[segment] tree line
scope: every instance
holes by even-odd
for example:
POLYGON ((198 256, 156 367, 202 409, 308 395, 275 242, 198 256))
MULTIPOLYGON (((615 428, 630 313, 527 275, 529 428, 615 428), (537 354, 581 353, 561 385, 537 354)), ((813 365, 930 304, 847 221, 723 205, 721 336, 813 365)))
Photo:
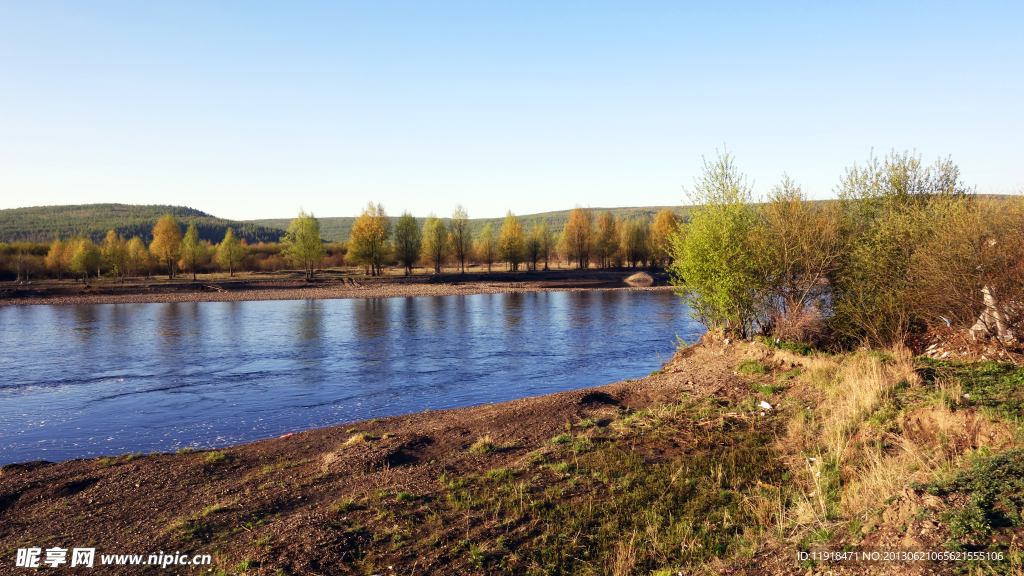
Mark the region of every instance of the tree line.
POLYGON ((1022 337, 1024 314, 1024 204, 1017 198, 982 198, 961 182, 959 168, 948 158, 927 166, 918 155, 893 152, 881 159, 872 155, 866 163, 848 168, 835 190, 834 201, 811 203, 798 185, 786 175, 763 199, 756 198, 728 152, 704 163, 703 173, 686 192, 694 204, 687 221, 670 240, 672 282, 697 319, 711 329, 749 338, 757 334, 820 345, 852 346, 866 344, 885 347, 904 342, 911 334, 941 325, 975 329, 977 335, 994 337, 1005 344, 1022 337))
POLYGON ((381 274, 386 266, 397 263, 408 275, 418 261, 439 272, 446 263, 451 263, 461 272, 465 272, 467 262, 486 266, 489 273, 496 263, 504 264, 508 271, 549 269, 552 260, 580 268, 638 266, 660 266, 670 261, 668 238, 678 229, 679 221, 673 212, 667 208, 657 214, 652 222, 642 218, 627 219, 614 217, 609 211, 596 216, 593 210, 578 206, 571 211, 568 221, 560 232, 553 231, 544 218, 525 223, 509 210, 498 231, 489 222, 475 238, 469 224, 469 215, 462 205, 457 206, 447 224, 431 213, 420 228, 411 213, 405 212, 393 223, 382 205, 371 202, 354 222, 347 248, 349 259, 353 264, 364 267, 369 274, 381 274))
POLYGON ((579 206, 573 209, 561 231, 552 230, 545 219, 523 222, 509 210, 499 229, 488 223, 477 235, 472 232, 468 212, 459 204, 447 222, 430 213, 421 227, 408 211, 393 221, 382 205, 370 202, 354 222, 348 243, 325 243, 322 238, 319 219, 301 211, 278 242, 260 242, 252 246, 228 227, 220 243, 204 240, 196 223, 190 221, 185 230, 174 214, 164 214, 146 235, 127 237, 111 229, 99 243, 85 236, 43 244, 26 243, 0 244, 0 273, 17 280, 46 277, 61 279, 68 275, 86 281, 106 275, 115 279, 164 273, 171 279, 183 272, 195 277, 200 273, 221 271, 233 276, 236 271, 271 272, 298 267, 311 279, 317 270, 347 266, 361 267, 369 275, 381 275, 390 266, 399 266, 408 275, 419 265, 438 274, 449 265, 464 273, 468 265, 485 266, 489 273, 497 263, 510 271, 549 269, 552 265, 582 268, 596 267, 663 266, 671 261, 668 239, 680 225, 677 217, 668 207, 652 217, 616 217, 609 211, 600 214, 579 206))

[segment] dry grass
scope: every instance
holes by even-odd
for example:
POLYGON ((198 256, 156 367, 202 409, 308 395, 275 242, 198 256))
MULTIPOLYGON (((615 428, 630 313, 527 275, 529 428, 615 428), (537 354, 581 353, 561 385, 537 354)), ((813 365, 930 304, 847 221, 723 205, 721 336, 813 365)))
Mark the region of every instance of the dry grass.
POLYGON ((853 434, 858 431, 864 419, 878 408, 885 401, 894 395, 899 385, 916 386, 921 382, 909 352, 905 350, 893 354, 891 361, 876 355, 858 353, 847 358, 841 366, 829 389, 829 417, 823 428, 823 437, 827 446, 841 454, 845 451, 853 434))
POLYGON ((491 439, 489 435, 479 437, 470 447, 469 451, 476 454, 485 454, 492 453, 497 451, 497 447, 491 439))
MULTIPOLYGON (((784 514, 798 526, 822 525, 834 519, 856 515, 879 505, 910 482, 930 475, 943 461, 904 437, 889 438, 898 449, 886 449, 877 444, 857 442, 871 425, 867 419, 899 391, 921 385, 915 364, 907 350, 897 350, 890 355, 862 352, 839 358, 827 357, 807 358, 783 351, 775 352, 776 359, 801 364, 805 369, 799 379, 824 392, 825 400, 815 411, 801 410, 789 421, 783 447, 801 449, 812 456, 796 455, 791 459, 794 472, 802 481, 803 490, 793 496, 793 506, 784 514)), ((764 500, 751 503, 760 518, 774 505, 766 496, 764 500)), ((769 524, 779 524, 777 519, 769 524)))
POLYGON ((342 446, 351 446, 356 444, 365 443, 373 438, 372 434, 363 432, 361 432, 352 435, 342 446))
POLYGON ((611 572, 613 576, 630 576, 634 573, 634 569, 636 562, 636 551, 635 547, 636 535, 635 530, 628 541, 624 538, 619 541, 616 549, 614 561, 611 572))

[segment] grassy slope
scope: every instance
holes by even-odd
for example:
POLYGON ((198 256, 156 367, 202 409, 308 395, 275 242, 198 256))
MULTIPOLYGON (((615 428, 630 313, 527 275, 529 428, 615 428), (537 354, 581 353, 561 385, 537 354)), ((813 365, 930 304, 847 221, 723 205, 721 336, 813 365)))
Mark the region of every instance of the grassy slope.
MULTIPOLYGON (((384 565, 418 563, 427 574, 439 565, 469 573, 558 574, 792 574, 797 550, 854 550, 881 547, 936 551, 1002 553, 1004 561, 964 561, 927 564, 928 569, 949 574, 983 569, 986 574, 1019 574, 1024 554, 1013 542, 1024 528, 1024 452, 1019 445, 1023 371, 1008 364, 939 362, 872 352, 833 357, 807 357, 760 347, 734 366, 745 386, 724 385, 715 395, 693 398, 681 393, 676 401, 640 411, 625 410, 610 420, 585 419, 566 423, 564 431, 517 466, 457 476, 441 474, 436 491, 418 494, 369 491, 340 500, 333 509, 346 518, 335 526, 360 542, 354 572, 380 570, 384 565), (982 417, 984 427, 1009 432, 986 439, 963 434, 960 423, 982 417), (464 523, 474 527, 472 536, 463 537, 443 528, 464 523), (912 425, 937 414, 949 420, 923 427, 912 425), (758 412, 761 400, 774 404, 775 410, 758 412)), ((914 574, 911 566, 858 564, 853 574, 914 574)), ((843 563, 805 562, 802 568, 841 568, 843 563)))
POLYGON ((222 239, 228 226, 234 228, 237 236, 244 238, 250 243, 277 241, 283 234, 282 230, 258 224, 225 220, 191 208, 177 206, 106 204, 34 207, 0 210, 0 242, 48 242, 58 237, 63 239, 81 236, 85 236, 97 242, 104 238, 108 230, 113 229, 127 238, 141 235, 147 242, 151 241, 151 231, 159 217, 169 213, 175 216, 184 227, 193 221, 199 230, 201 238, 216 243, 222 239))
MULTIPOLYGON (((319 217, 322 234, 325 240, 336 242, 346 242, 356 217, 319 217)), ((570 210, 523 215, 517 215, 527 232, 535 221, 547 220, 550 227, 556 233, 561 231, 568 219, 570 210)), ((651 207, 594 208, 595 215, 609 210, 617 217, 633 218, 642 217, 650 219, 665 206, 651 207)), ((469 221, 475 238, 487 224, 491 223, 496 237, 505 218, 477 218, 469 221)), ((247 221, 258 225, 277 227, 286 229, 290 219, 260 219, 247 221)), ((685 207, 672 206, 671 208, 679 217, 685 214, 685 207)), ((426 218, 416 218, 418 224, 422 226, 426 218)), ((393 223, 397 220, 398 215, 391 215, 393 223)), ((448 218, 442 218, 447 224, 448 218)))

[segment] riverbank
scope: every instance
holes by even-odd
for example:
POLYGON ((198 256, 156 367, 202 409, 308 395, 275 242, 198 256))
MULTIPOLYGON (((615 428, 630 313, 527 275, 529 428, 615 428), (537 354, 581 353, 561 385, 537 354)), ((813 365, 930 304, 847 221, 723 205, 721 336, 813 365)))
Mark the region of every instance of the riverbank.
MULTIPOLYGON (((155 554, 168 551, 211 556, 215 574, 487 574, 491 573, 738 574, 902 574, 950 573, 968 562, 870 565, 798 561, 797 550, 851 548, 990 551, 1019 559, 1020 527, 999 521, 1005 505, 1024 505, 1014 487, 1024 476, 1024 459, 1009 421, 1022 413, 1019 387, 1008 386, 1023 374, 1008 364, 962 365, 873 352, 823 357, 710 338, 677 354, 658 374, 605 386, 470 408, 421 413, 304 432, 277 439, 194 453, 127 455, 64 462, 11 464, 0 469, 0 565, 13 567, 17 548, 96 547, 103 554, 155 554), (961 467, 966 452, 989 449, 961 467), (967 496, 979 489, 989 496, 979 504, 967 496), (955 474, 985 474, 943 484, 955 474), (983 418, 979 411, 994 404, 1003 407, 983 418)), ((211 567, 178 567, 175 574, 208 574, 211 567)))
POLYGON ((31 283, 0 283, 0 306, 138 303, 207 302, 359 298, 382 298, 557 291, 610 290, 672 290, 667 284, 668 276, 663 270, 647 270, 653 281, 650 285, 631 285, 625 282, 636 270, 560 270, 516 273, 480 273, 374 277, 328 271, 308 282, 295 273, 226 278, 221 275, 193 280, 180 278, 172 281, 156 279, 132 279, 124 283, 108 282, 87 286, 69 281, 46 281, 31 283))

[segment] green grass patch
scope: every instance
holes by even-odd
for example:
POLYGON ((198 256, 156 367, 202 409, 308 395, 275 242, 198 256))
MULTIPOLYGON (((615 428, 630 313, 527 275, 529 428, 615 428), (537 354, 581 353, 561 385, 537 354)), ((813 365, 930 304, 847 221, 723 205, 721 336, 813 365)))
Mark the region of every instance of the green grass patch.
POLYGON ((768 373, 768 367, 758 362, 750 360, 745 360, 735 367, 736 371, 742 374, 749 375, 764 375, 768 373))
POLYGON ((226 459, 226 454, 221 451, 213 451, 205 454, 203 459, 206 464, 216 464, 221 462, 226 459))
MULTIPOLYGON (((969 456, 967 466, 959 470, 949 478, 924 485, 913 485, 932 494, 948 500, 951 496, 958 494, 966 497, 966 502, 941 512, 936 520, 948 525, 952 539, 944 545, 949 550, 974 550, 993 540, 993 535, 1003 533, 1011 535, 1024 525, 1020 510, 1024 505, 1024 449, 1012 448, 997 454, 991 454, 984 449, 969 456)), ((1024 554, 1017 553, 1016 558, 1006 562, 985 564, 995 574, 1009 574, 1012 564, 1020 564, 1024 558, 1024 554)), ((969 562, 972 571, 979 568, 978 562, 969 562)))
POLYGON ((802 368, 794 368, 790 370, 782 373, 778 375, 778 378, 788 381, 797 378, 802 372, 802 368))
POLYGON ((781 385, 752 383, 750 385, 751 391, 766 395, 773 395, 786 389, 786 387, 781 385))
MULTIPOLYGON (((625 573, 647 574, 667 566, 696 565, 741 554, 750 547, 751 528, 759 525, 749 502, 764 495, 763 484, 781 485, 786 467, 775 451, 774 431, 766 418, 754 424, 731 420, 712 427, 701 427, 695 406, 665 407, 629 414, 632 424, 644 432, 644 441, 655 436, 669 441, 684 429, 699 430, 701 450, 665 460, 648 460, 652 450, 638 443, 639 435, 586 438, 589 451, 579 452, 576 439, 564 432, 554 450, 543 457, 526 458, 533 470, 517 475, 506 469, 490 470, 483 479, 474 474, 458 477, 442 474, 438 479, 443 491, 430 512, 440 518, 469 516, 482 527, 475 540, 429 544, 432 550, 442 549, 446 565, 469 565, 488 573, 519 572, 518 566, 542 566, 550 574, 604 573, 621 557, 634 559, 625 573), (502 554, 486 553, 501 548, 502 554)), ((422 534, 411 534, 407 541, 428 544, 436 533, 424 528, 422 534)))
POLYGON ((555 445, 566 444, 572 442, 573 438, 570 434, 563 432, 552 438, 550 442, 555 445))
POLYGON ((817 350, 812 346, 808 344, 799 342, 783 341, 777 340, 773 338, 764 338, 763 343, 769 347, 775 349, 790 351, 807 357, 811 357, 817 355, 828 355, 817 350))

